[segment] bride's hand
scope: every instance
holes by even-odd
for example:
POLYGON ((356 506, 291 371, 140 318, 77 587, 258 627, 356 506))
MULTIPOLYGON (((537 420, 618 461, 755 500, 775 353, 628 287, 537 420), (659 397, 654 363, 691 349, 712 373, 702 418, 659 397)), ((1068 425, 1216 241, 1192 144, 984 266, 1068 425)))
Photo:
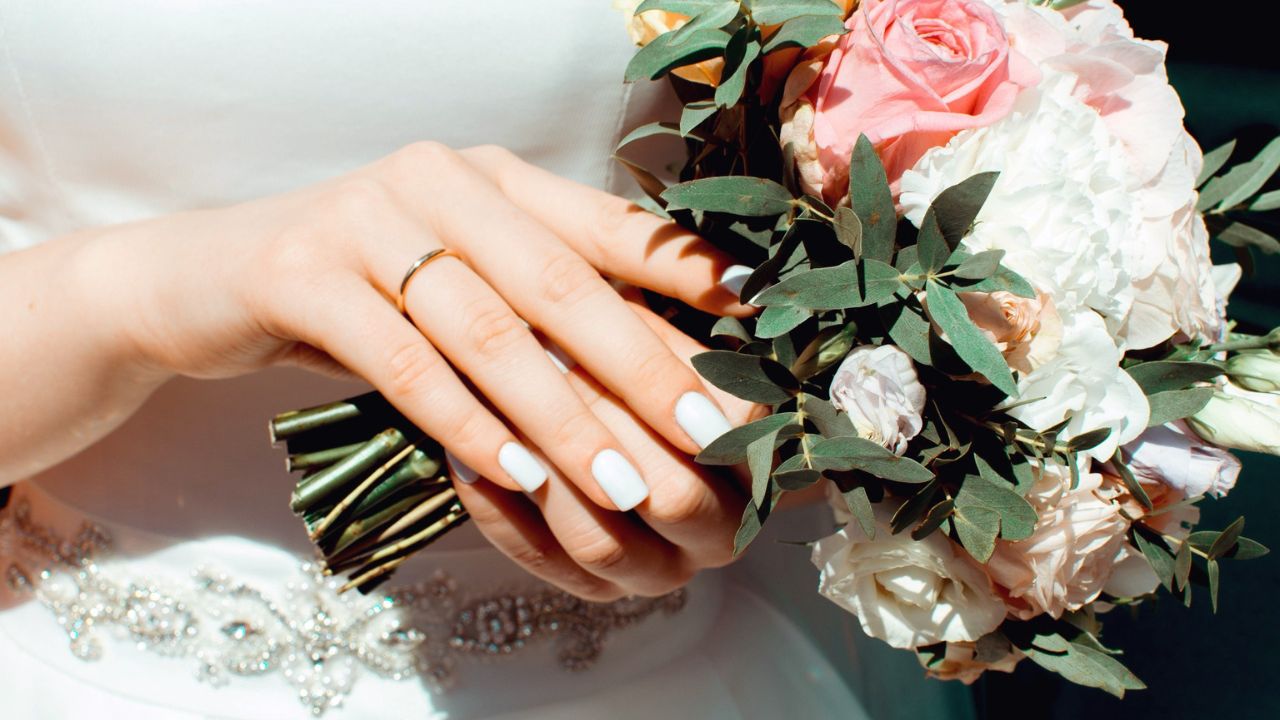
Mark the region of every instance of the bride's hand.
POLYGON ((537 490, 551 469, 529 451, 535 445, 563 478, 602 508, 629 510, 645 500, 656 477, 576 391, 534 334, 536 330, 554 343, 664 440, 687 455, 695 453, 729 425, 697 376, 601 275, 651 289, 715 313, 749 313, 720 282, 732 264, 704 241, 614 196, 559 178, 494 147, 457 151, 428 143, 413 145, 341 179, 231 208, 178 215, 121 227, 86 245, 80 265, 97 268, 129 257, 130 266, 113 268, 111 281, 143 289, 125 295, 127 306, 116 307, 141 358, 165 371, 201 377, 234 375, 279 362, 349 370, 368 380, 412 420, 474 471, 508 489, 537 490), (419 269, 405 291, 406 319, 394 308, 404 274, 416 258, 436 248, 450 248, 461 258, 444 256, 419 269))

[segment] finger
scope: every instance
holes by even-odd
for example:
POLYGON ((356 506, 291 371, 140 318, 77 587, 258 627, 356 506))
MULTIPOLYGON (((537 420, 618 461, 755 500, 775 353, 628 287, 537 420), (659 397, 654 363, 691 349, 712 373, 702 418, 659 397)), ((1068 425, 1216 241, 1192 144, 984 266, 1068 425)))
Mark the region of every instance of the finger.
POLYGON ((732 559, 732 541, 747 500, 734 479, 722 477, 710 468, 700 466, 687 455, 672 447, 637 418, 617 397, 610 394, 580 369, 575 369, 568 374, 571 384, 592 410, 626 446, 628 450, 646 469, 651 479, 652 493, 649 501, 637 509, 638 516, 658 534, 679 548, 695 567, 711 567, 724 565, 732 559))
POLYGON ((597 602, 616 600, 626 592, 613 583, 588 572, 574 561, 555 538, 536 506, 525 496, 507 492, 491 483, 454 483, 458 495, 479 530, 493 546, 529 573, 578 597, 597 602))
POLYGON ((356 275, 345 279, 331 279, 324 293, 316 295, 282 321, 292 335, 321 350, 371 383, 416 426, 443 444, 475 470, 512 491, 522 488, 498 461, 504 447, 521 446, 512 433, 471 392, 419 331, 395 311, 381 296, 356 275))
POLYGON ((702 238, 619 197, 558 176, 523 161, 507 151, 492 146, 465 150, 462 154, 503 192, 514 204, 549 229, 605 274, 680 300, 710 313, 749 316, 754 309, 738 302, 738 294, 751 269, 737 263, 702 238))
MULTIPOLYGON (((692 455, 731 427, 721 411, 705 394, 695 373, 679 361, 652 331, 627 306, 589 264, 546 229, 508 201, 486 178, 469 169, 452 169, 448 186, 432 187, 433 201, 450 210, 433 217, 439 235, 466 249, 468 260, 479 274, 524 318, 539 328, 675 446, 692 455), (512 258, 521 259, 514 268, 512 258)), ((506 413, 560 464, 557 447, 513 415, 506 413)), ((606 487, 625 478, 640 477, 633 468, 619 465, 616 479, 600 480, 606 487)), ((428 335, 445 351, 446 336, 429 331, 428 335)), ((574 478, 574 466, 559 466, 574 478)), ((488 387, 485 393, 498 401, 488 387)))

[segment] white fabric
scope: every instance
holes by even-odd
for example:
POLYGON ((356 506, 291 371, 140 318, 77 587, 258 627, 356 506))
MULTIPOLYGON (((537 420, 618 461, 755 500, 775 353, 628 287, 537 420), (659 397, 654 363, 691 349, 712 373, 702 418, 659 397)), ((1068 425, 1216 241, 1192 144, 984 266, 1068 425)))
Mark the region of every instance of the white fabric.
MULTIPOLYGON (((660 87, 625 89, 620 76, 633 49, 609 0, 504 1, 388 0, 366 3, 332 0, 0 0, 0 252, 22 248, 73 230, 201 207, 220 206, 298 187, 357 168, 415 140, 432 139, 457 147, 493 142, 561 175, 598 187, 618 187, 609 157, 621 129, 637 124, 660 87)), ((222 382, 173 381, 112 436, 27 484, 30 497, 48 496, 46 507, 87 514, 126 536, 161 538, 144 550, 125 542, 120 573, 181 578, 202 563, 252 578, 268 590, 310 551, 301 527, 285 507, 291 481, 266 439, 265 420, 275 412, 357 393, 360 387, 284 370, 222 382)), ((325 717, 684 718, 863 717, 863 710, 825 658, 788 620, 724 572, 707 573, 692 587, 689 608, 674 618, 655 617, 609 642, 599 666, 583 674, 567 674, 545 657, 528 656, 480 668, 455 691, 437 698, 419 683, 362 678, 344 709, 325 717)), ((218 690, 195 682, 189 660, 158 658, 119 642, 109 643, 100 662, 73 659, 64 634, 37 603, 0 604, 0 695, 4 718, 305 717, 304 710, 278 676, 241 680, 218 690)), ((512 566, 469 529, 454 533, 399 573, 407 583, 438 567, 464 568, 481 584, 509 578, 512 566)), ((828 639, 841 637, 835 608, 811 606, 804 620, 828 625, 828 639)), ((802 551, 788 561, 805 567, 802 551)))

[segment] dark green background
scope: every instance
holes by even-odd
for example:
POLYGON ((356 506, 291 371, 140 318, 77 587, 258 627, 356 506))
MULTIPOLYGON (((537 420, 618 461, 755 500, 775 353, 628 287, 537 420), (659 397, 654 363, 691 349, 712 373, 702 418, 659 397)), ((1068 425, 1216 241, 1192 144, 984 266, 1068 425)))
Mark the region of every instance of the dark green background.
MULTIPOLYGON (((1206 594, 1198 594, 1190 610, 1168 596, 1134 611, 1116 610, 1107 617, 1103 641, 1128 653, 1124 661, 1150 688, 1118 701, 1098 691, 1072 686, 1025 661, 1012 676, 994 673, 974 686, 974 700, 981 720, 1040 718, 1125 718, 1129 720, 1183 718, 1280 718, 1280 665, 1273 652, 1280 647, 1280 552, 1255 561, 1223 564, 1220 613, 1212 615, 1206 594)), ((1169 73, 1187 108, 1187 126, 1206 150, 1234 137, 1241 138, 1237 158, 1247 158, 1280 131, 1280 38, 1265 18, 1275 9, 1270 3, 1224 2, 1204 3, 1120 1, 1138 36, 1169 41, 1169 73)), ((1245 533, 1279 552, 1280 548, 1280 458, 1241 454, 1246 466, 1236 489, 1224 500, 1202 502, 1202 527, 1220 529, 1241 514, 1249 518, 1245 533)), ((1260 258, 1253 276, 1246 279, 1231 300, 1231 315, 1256 331, 1280 325, 1280 263, 1275 256, 1260 258)), ((1220 262, 1231 260, 1231 253, 1214 248, 1220 262)))

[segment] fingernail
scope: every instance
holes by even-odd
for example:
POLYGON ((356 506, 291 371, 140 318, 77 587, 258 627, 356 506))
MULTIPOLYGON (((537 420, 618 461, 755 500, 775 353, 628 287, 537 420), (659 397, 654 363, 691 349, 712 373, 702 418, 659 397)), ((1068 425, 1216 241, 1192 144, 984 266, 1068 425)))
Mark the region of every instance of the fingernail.
POLYGON ((450 467, 455 477, 460 481, 466 484, 473 484, 478 478, 478 473, 450 452, 446 450, 446 460, 450 467))
POLYGON ((697 392, 687 392, 679 398, 675 410, 675 416, 678 424, 700 448, 706 448, 713 441, 731 429, 731 425, 725 416, 707 396, 697 392))
POLYGON ((598 453, 593 460, 591 468, 594 478, 611 500, 620 510, 625 511, 632 509, 645 499, 649 493, 649 489, 639 473, 623 455, 615 450, 607 449, 598 453))
POLYGON ((576 363, 564 350, 554 343, 546 342, 544 345, 547 355, 554 365, 564 374, 568 374, 570 370, 576 363))
POLYGON ((741 294, 742 289, 751 273, 752 275, 753 269, 747 266, 741 265, 732 265, 725 270, 721 275, 719 283, 723 288, 737 296, 741 294))
POLYGON ((527 492, 534 492, 546 482, 548 476, 546 470, 532 454, 523 446, 515 442, 507 442, 500 449, 498 459, 500 465, 516 483, 527 492))

